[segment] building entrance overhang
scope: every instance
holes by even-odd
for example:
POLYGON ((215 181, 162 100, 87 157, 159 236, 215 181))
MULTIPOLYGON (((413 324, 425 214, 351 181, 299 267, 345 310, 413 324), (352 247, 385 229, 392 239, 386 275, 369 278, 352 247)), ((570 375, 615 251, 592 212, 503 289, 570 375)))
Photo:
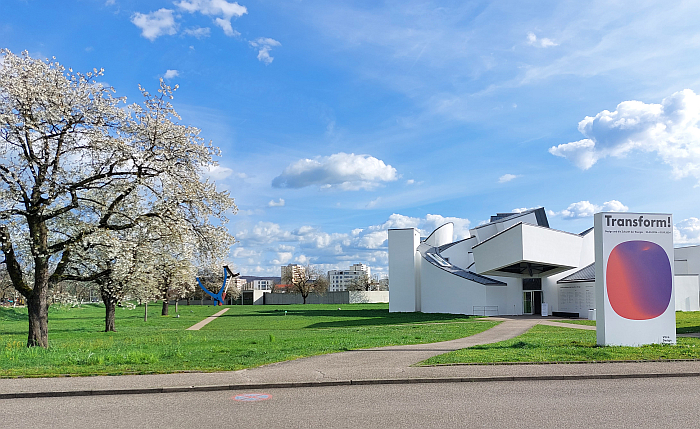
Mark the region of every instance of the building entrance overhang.
POLYGON ((522 278, 533 277, 547 277, 579 266, 583 237, 578 235, 525 223, 518 223, 480 243, 472 248, 475 263, 474 271, 481 275, 501 276, 522 278))

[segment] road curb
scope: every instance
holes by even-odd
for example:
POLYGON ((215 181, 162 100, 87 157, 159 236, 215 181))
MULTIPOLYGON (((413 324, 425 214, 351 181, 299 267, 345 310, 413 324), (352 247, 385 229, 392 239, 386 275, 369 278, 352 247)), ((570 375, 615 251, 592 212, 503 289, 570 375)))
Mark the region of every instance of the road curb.
POLYGON ((678 372, 676 373, 644 373, 610 374, 570 375, 510 376, 471 377, 404 378, 394 379, 337 380, 310 382, 289 382, 221 385, 183 386, 148 388, 112 389, 32 392, 0 393, 0 400, 7 399, 17 399, 63 397, 90 396, 123 395, 221 391, 234 390, 249 390, 348 386, 407 384, 454 383, 499 382, 534 381, 589 380, 614 379, 700 377, 700 372, 678 372))

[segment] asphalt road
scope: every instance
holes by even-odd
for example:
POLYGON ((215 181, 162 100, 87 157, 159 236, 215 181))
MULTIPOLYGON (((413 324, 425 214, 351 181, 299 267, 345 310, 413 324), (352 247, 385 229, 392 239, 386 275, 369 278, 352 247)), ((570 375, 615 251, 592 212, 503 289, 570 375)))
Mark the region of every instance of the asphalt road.
POLYGON ((698 378, 672 378, 560 381, 538 381, 381 385, 276 389, 261 392, 237 391, 28 399, 10 399, 0 401, 3 416, 0 420, 0 428, 182 428, 195 429, 228 427, 243 428, 425 428, 478 427, 525 428, 649 428, 662 427, 690 428, 700 426, 700 386, 698 378), (235 396, 250 393, 266 393, 270 399, 252 402, 233 400, 235 396))

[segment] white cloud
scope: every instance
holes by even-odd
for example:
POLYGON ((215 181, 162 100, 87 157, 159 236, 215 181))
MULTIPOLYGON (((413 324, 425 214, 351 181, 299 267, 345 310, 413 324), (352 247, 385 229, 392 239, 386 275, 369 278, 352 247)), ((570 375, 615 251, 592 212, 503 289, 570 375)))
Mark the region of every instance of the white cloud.
POLYGON ((592 217, 595 213, 604 211, 609 212, 625 212, 630 209, 619 201, 615 200, 608 201, 600 205, 593 204, 586 200, 584 200, 569 205, 566 209, 559 212, 549 211, 549 214, 555 216, 560 216, 565 219, 577 219, 581 218, 592 217))
POLYGON ((317 227, 304 225, 294 230, 287 230, 279 225, 271 222, 258 222, 254 225, 239 231, 235 234, 237 242, 231 255, 239 260, 239 264, 247 261, 248 268, 241 267, 242 271, 256 272, 261 260, 267 261, 267 275, 279 275, 279 265, 293 262, 305 264, 311 262, 325 269, 346 268, 350 263, 361 262, 371 264, 373 273, 385 273, 388 260, 387 249, 388 229, 415 227, 422 236, 427 236, 436 228, 448 222, 453 222, 455 226, 455 240, 470 236, 468 229, 470 223, 468 219, 429 214, 422 218, 406 216, 394 213, 384 223, 363 228, 355 228, 345 233, 327 233, 317 227))
POLYGON ((271 38, 262 38, 262 37, 248 43, 253 47, 258 49, 258 60, 267 64, 269 64, 275 59, 268 54, 272 48, 281 46, 281 43, 271 38))
POLYGON ((173 10, 163 8, 147 14, 138 13, 134 13, 131 18, 131 22, 142 30, 141 36, 153 41, 158 37, 164 35, 174 35, 177 31, 177 25, 174 18, 173 10))
POLYGON ((273 179, 272 186, 278 188, 300 188, 317 185, 323 188, 338 188, 344 190, 357 190, 364 189, 369 190, 375 188, 384 182, 397 181, 396 169, 390 165, 386 165, 383 161, 368 155, 347 154, 342 152, 326 157, 317 157, 313 159, 302 159, 291 164, 278 176, 273 179))
POLYGON ((231 21, 232 17, 239 17, 247 13, 247 8, 238 4, 237 2, 230 3, 225 0, 184 0, 174 3, 180 8, 191 13, 198 12, 208 16, 215 17, 214 22, 217 26, 221 27, 227 36, 237 36, 241 34, 232 28, 231 21))
POLYGON ((558 46, 558 44, 548 38, 539 38, 532 32, 527 32, 527 40, 528 44, 534 46, 544 48, 558 46))
POLYGON ((654 152, 667 164, 672 168, 672 174, 676 179, 691 176, 700 181, 700 96, 689 89, 675 93, 662 100, 662 104, 647 104, 640 101, 626 101, 619 104, 614 112, 605 110, 592 117, 587 117, 579 123, 578 129, 586 138, 578 141, 551 147, 548 152, 570 160, 581 169, 588 169, 599 160, 608 156, 623 157, 634 151, 654 152))
POLYGON ((277 252, 277 258, 270 261, 272 264, 277 265, 282 265, 286 264, 291 260, 293 256, 293 252, 277 252))
POLYGON ((269 222, 259 221, 251 230, 245 229, 236 234, 236 239, 249 246, 248 242, 257 243, 268 243, 290 241, 292 238, 292 234, 288 231, 284 231, 279 224, 269 222))
POLYGON ((700 244, 700 219, 693 217, 686 219, 679 222, 674 225, 674 244, 700 244))
POLYGON ((368 208, 372 208, 376 206, 381 200, 381 197, 377 197, 377 198, 369 202, 365 207, 368 208))
POLYGON ((505 183, 510 181, 520 176, 516 175, 510 174, 505 174, 500 177, 499 178, 498 183, 505 183))
POLYGON ((279 201, 276 201, 272 200, 268 203, 268 207, 280 207, 285 206, 285 200, 281 198, 279 198, 279 201))
POLYGON ((414 179, 410 179, 406 181, 406 183, 407 185, 411 185, 415 183, 415 180, 414 179))
MULTIPOLYGON (((535 206, 537 207, 525 208, 516 208, 511 211, 513 213, 522 213, 526 211, 531 210, 542 207, 543 206, 535 206)), ((549 211, 552 213, 554 212, 549 211)), ((485 222, 488 223, 488 222, 489 221, 485 222)))
POLYGON ((164 79, 171 79, 175 77, 179 76, 179 74, 178 70, 174 70, 168 69, 164 75, 164 79))
POLYGON ((110 6, 115 4, 115 0, 106 0, 105 2, 105 6, 110 6))
POLYGON ((440 215, 427 214, 425 220, 421 221, 421 226, 425 234, 428 234, 439 227, 449 222, 454 223, 454 239, 457 240, 470 237, 469 226, 470 222, 467 218, 448 217, 444 217, 440 215))
POLYGON ((195 37, 198 39, 201 39, 209 37, 211 32, 209 27, 194 27, 192 28, 188 28, 183 31, 184 34, 187 35, 195 37))
POLYGON ((386 230, 376 231, 368 233, 361 237, 358 244, 361 247, 369 249, 375 249, 379 248, 386 242, 388 238, 388 234, 386 230))
MULTIPOLYGON (((206 168, 205 174, 210 177, 214 180, 220 180, 224 179, 232 174, 233 174, 233 170, 229 168, 218 165, 211 165, 206 168)), ((245 173, 238 173, 237 176, 241 175, 245 176, 245 173)))

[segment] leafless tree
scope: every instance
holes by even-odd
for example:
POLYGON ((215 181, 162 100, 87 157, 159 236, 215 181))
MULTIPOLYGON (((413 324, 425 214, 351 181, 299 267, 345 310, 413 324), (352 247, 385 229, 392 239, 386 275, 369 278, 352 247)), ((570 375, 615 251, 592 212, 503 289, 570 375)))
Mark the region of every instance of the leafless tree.
POLYGON ((290 291, 301 295, 303 299, 303 303, 306 304, 307 298, 311 293, 324 294, 327 292, 329 284, 327 276, 320 268, 311 265, 307 265, 304 270, 296 275, 289 273, 282 278, 282 283, 290 285, 290 291))

